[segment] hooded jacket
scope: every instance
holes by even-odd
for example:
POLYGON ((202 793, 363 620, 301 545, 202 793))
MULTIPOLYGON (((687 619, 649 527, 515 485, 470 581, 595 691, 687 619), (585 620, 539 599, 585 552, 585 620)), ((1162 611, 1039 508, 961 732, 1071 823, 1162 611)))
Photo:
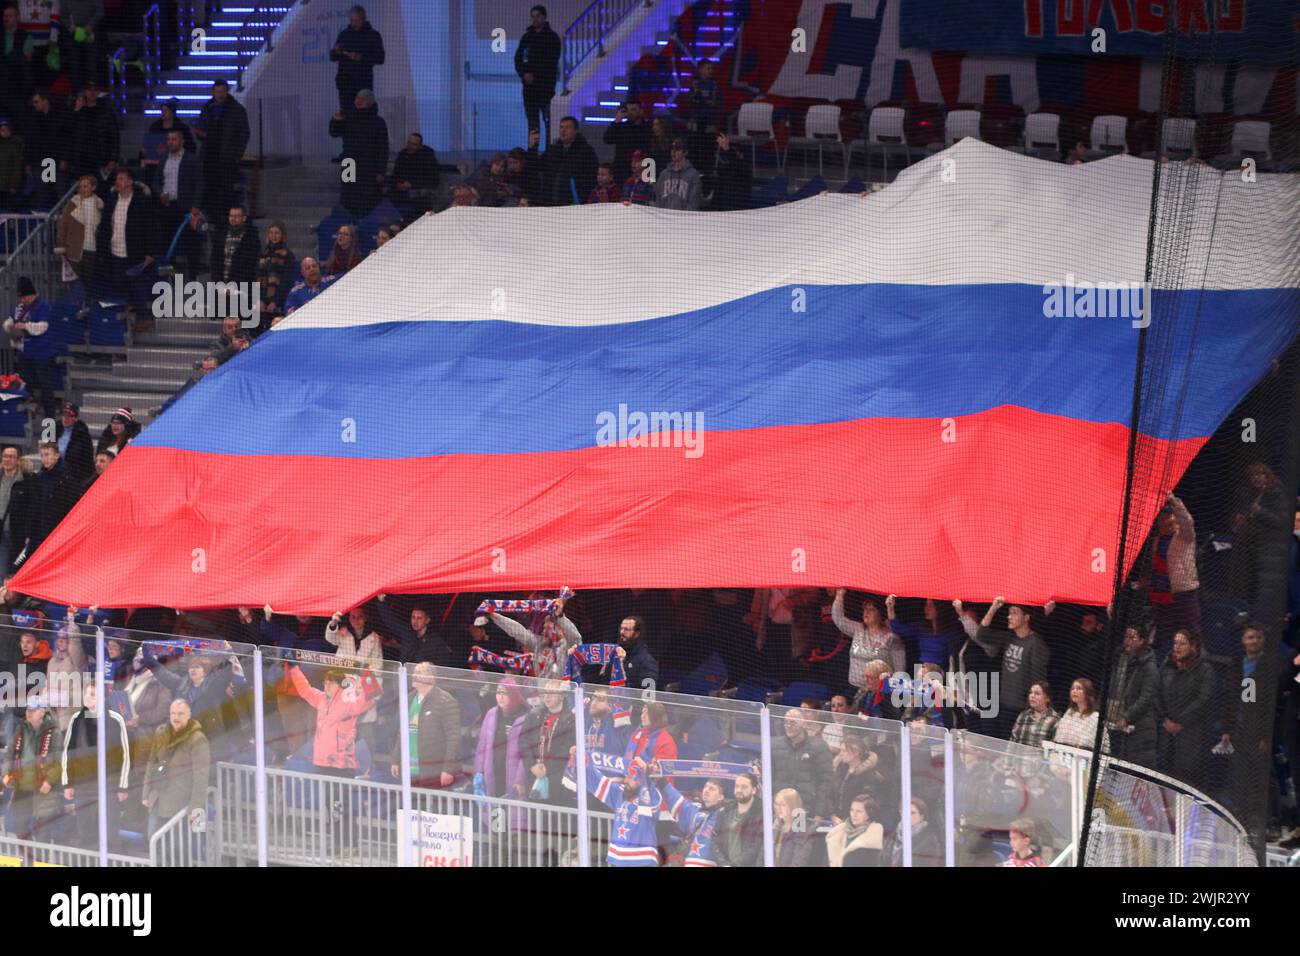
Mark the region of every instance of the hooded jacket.
POLYGON ((700 209, 702 197, 702 178, 696 169, 687 160, 679 170, 671 164, 660 172, 655 189, 655 205, 659 208, 696 211, 700 209))
POLYGON ((16 790, 27 791, 38 790, 46 781, 53 787, 58 783, 57 756, 55 749, 57 742, 58 726, 53 714, 46 710, 38 727, 33 728, 25 717, 19 717, 5 752, 3 775, 12 775, 11 787, 16 790))
MULTIPOLYGON (((83 707, 74 714, 69 722, 64 741, 61 766, 61 787, 83 788, 95 785, 98 774, 98 720, 90 710, 83 707)), ((106 743, 106 762, 108 785, 124 793, 128 788, 131 766, 129 735, 124 717, 115 710, 107 710, 109 734, 106 743)))

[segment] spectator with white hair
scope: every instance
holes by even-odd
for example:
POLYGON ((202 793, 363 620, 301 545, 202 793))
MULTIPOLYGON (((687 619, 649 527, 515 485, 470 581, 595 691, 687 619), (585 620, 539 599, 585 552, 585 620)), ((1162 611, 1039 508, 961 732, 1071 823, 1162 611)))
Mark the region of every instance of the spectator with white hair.
POLYGON ((189 702, 178 697, 170 705, 168 722, 159 728, 154 735, 144 782, 143 803, 148 811, 148 835, 152 836, 160 827, 181 811, 187 811, 191 826, 205 819, 210 757, 208 742, 198 721, 193 718, 189 702))

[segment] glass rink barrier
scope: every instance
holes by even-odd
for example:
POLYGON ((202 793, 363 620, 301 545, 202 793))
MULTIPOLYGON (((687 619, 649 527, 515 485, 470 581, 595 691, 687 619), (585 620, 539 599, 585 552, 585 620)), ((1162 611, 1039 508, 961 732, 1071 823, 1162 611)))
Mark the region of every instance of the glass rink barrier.
MULTIPOLYGON (((296 649, 292 620, 253 615, 230 634, 260 640, 260 645, 193 633, 159 634, 108 627, 81 611, 73 619, 20 626, 22 662, 0 693, 0 866, 420 866, 435 867, 870 866, 1069 866, 1077 864, 1092 754, 1049 743, 1035 749, 948 727, 944 708, 900 708, 898 720, 795 706, 797 698, 736 700, 727 688, 699 696, 622 685, 607 645, 584 645, 566 680, 385 661, 377 642, 328 644, 330 651, 296 649)), ((1087 866, 1216 866, 1257 864, 1240 823, 1214 800, 1153 771, 1103 756, 1088 835, 1087 866)))

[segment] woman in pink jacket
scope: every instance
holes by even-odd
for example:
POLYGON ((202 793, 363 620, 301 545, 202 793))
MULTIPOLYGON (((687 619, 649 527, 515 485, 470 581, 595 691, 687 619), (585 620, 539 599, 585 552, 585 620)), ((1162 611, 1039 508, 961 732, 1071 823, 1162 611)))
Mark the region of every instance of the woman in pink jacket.
POLYGON ((371 709, 375 701, 358 686, 344 691, 341 685, 346 675, 344 671, 331 668, 324 674, 324 690, 318 690, 311 685, 298 667, 294 666, 289 669, 289 676, 297 692, 316 712, 316 729, 313 741, 313 763, 317 772, 332 776, 354 777, 358 766, 355 744, 357 719, 371 709))

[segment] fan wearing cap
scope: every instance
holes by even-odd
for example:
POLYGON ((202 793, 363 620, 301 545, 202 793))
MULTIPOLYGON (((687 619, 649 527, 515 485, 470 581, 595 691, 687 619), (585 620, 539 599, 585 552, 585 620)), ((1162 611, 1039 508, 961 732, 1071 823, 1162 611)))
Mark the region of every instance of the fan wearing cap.
POLYGON ((109 423, 102 432, 96 448, 96 454, 110 450, 117 456, 141 430, 141 426, 135 421, 133 411, 129 405, 117 409, 111 417, 109 423))
POLYGON ((702 193, 702 178, 687 159, 688 150, 686 142, 678 137, 671 144, 671 162, 668 168, 660 173, 655 189, 655 205, 659 208, 696 211, 700 208, 702 193))
POLYGON ((94 474, 95 445, 88 428, 79 416, 79 406, 72 402, 64 402, 60 419, 56 425, 56 444, 69 470, 78 482, 83 483, 94 474))
POLYGON ((57 723, 42 695, 33 694, 27 697, 25 719, 17 721, 4 755, 1 782, 14 791, 10 806, 9 833, 19 839, 33 839, 43 809, 59 778, 60 766, 56 749, 57 723))
POLYGON ((0 209, 13 210, 20 208, 20 196, 24 180, 24 139, 14 132, 8 117, 0 117, 0 209))
POLYGON ((16 290, 19 303, 12 317, 5 319, 3 327, 17 353, 17 371, 39 400, 44 414, 50 418, 56 417, 58 403, 54 393, 57 369, 55 360, 62 350, 55 336, 49 334, 51 311, 49 305, 39 296, 32 280, 25 275, 17 279, 16 290))

